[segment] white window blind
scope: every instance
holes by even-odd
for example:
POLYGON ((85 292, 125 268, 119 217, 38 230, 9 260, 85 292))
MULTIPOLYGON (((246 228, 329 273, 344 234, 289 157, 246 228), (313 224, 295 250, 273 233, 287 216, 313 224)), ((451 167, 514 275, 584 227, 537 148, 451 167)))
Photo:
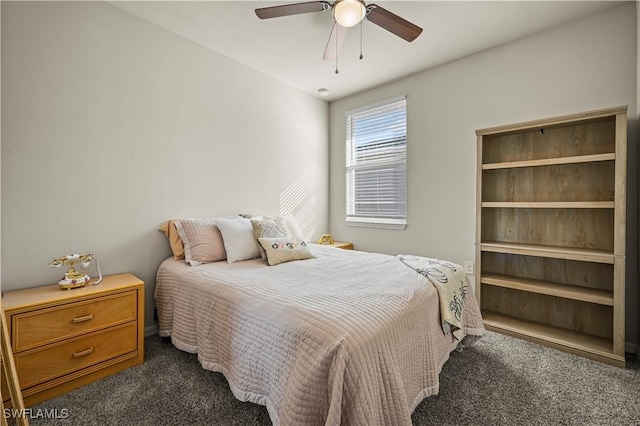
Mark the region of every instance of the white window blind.
POLYGON ((406 101, 403 97, 348 112, 346 116, 346 213, 347 223, 355 225, 388 227, 405 229, 406 223, 406 101))

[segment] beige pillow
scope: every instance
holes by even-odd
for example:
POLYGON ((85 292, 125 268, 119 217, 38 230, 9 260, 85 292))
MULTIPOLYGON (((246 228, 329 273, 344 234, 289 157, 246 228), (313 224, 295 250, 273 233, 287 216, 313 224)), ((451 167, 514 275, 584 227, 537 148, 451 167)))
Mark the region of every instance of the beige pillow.
MULTIPOLYGON (((283 219, 281 217, 273 216, 263 216, 250 219, 254 235, 257 241, 260 238, 287 238, 291 237, 285 224, 283 219)), ((263 248, 259 245, 259 249, 262 260, 266 260, 266 256, 263 248)))
POLYGON ((159 231, 163 232, 169 241, 172 252, 176 260, 185 259, 184 247, 183 243, 177 230, 175 226, 176 220, 169 220, 162 225, 159 229, 159 231))
POLYGON ((258 241, 266 253, 267 263, 271 266, 286 262, 297 260, 309 259, 314 257, 305 241, 301 239, 281 238, 259 238, 258 241))
POLYGON ((226 252, 221 234, 213 218, 198 218, 196 219, 182 219, 175 222, 175 226, 181 238, 184 245, 185 260, 192 266, 218 261, 226 259, 226 252))

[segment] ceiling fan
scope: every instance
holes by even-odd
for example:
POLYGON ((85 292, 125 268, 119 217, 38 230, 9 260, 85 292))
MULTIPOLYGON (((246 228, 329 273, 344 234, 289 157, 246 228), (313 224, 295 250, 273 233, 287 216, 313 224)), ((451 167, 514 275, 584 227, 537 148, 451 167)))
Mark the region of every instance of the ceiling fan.
POLYGON ((254 11, 260 19, 267 19, 300 14, 325 11, 331 9, 334 17, 334 23, 330 37, 324 52, 323 59, 336 59, 348 28, 353 27, 365 19, 409 42, 415 40, 421 33, 423 29, 414 24, 375 4, 367 4, 362 0, 335 0, 333 4, 326 1, 316 1, 259 8, 254 11))

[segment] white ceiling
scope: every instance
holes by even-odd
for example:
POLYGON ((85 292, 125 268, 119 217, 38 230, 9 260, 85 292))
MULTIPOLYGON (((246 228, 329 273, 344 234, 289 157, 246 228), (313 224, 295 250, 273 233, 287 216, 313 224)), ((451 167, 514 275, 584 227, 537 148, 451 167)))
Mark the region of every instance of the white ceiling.
POLYGON ((254 8, 304 1, 298 0, 286 2, 266 1, 143 1, 109 2, 117 7, 318 97, 318 89, 325 88, 331 93, 325 99, 330 101, 389 82, 522 37, 577 19, 620 4, 616 1, 377 1, 378 5, 422 27, 424 31, 414 42, 409 43, 370 22, 363 22, 363 60, 359 60, 360 26, 350 29, 339 56, 339 74, 334 73, 336 64, 332 61, 323 61, 322 56, 334 21, 330 11, 262 20, 257 19, 254 8))

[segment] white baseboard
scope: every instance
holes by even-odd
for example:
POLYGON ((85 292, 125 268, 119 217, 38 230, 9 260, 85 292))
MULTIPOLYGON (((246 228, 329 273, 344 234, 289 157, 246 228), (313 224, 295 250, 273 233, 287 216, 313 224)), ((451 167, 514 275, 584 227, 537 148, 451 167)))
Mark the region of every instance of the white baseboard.
POLYGON ((144 333, 145 337, 147 337, 159 333, 158 324, 156 323, 153 324, 145 327, 144 333))

